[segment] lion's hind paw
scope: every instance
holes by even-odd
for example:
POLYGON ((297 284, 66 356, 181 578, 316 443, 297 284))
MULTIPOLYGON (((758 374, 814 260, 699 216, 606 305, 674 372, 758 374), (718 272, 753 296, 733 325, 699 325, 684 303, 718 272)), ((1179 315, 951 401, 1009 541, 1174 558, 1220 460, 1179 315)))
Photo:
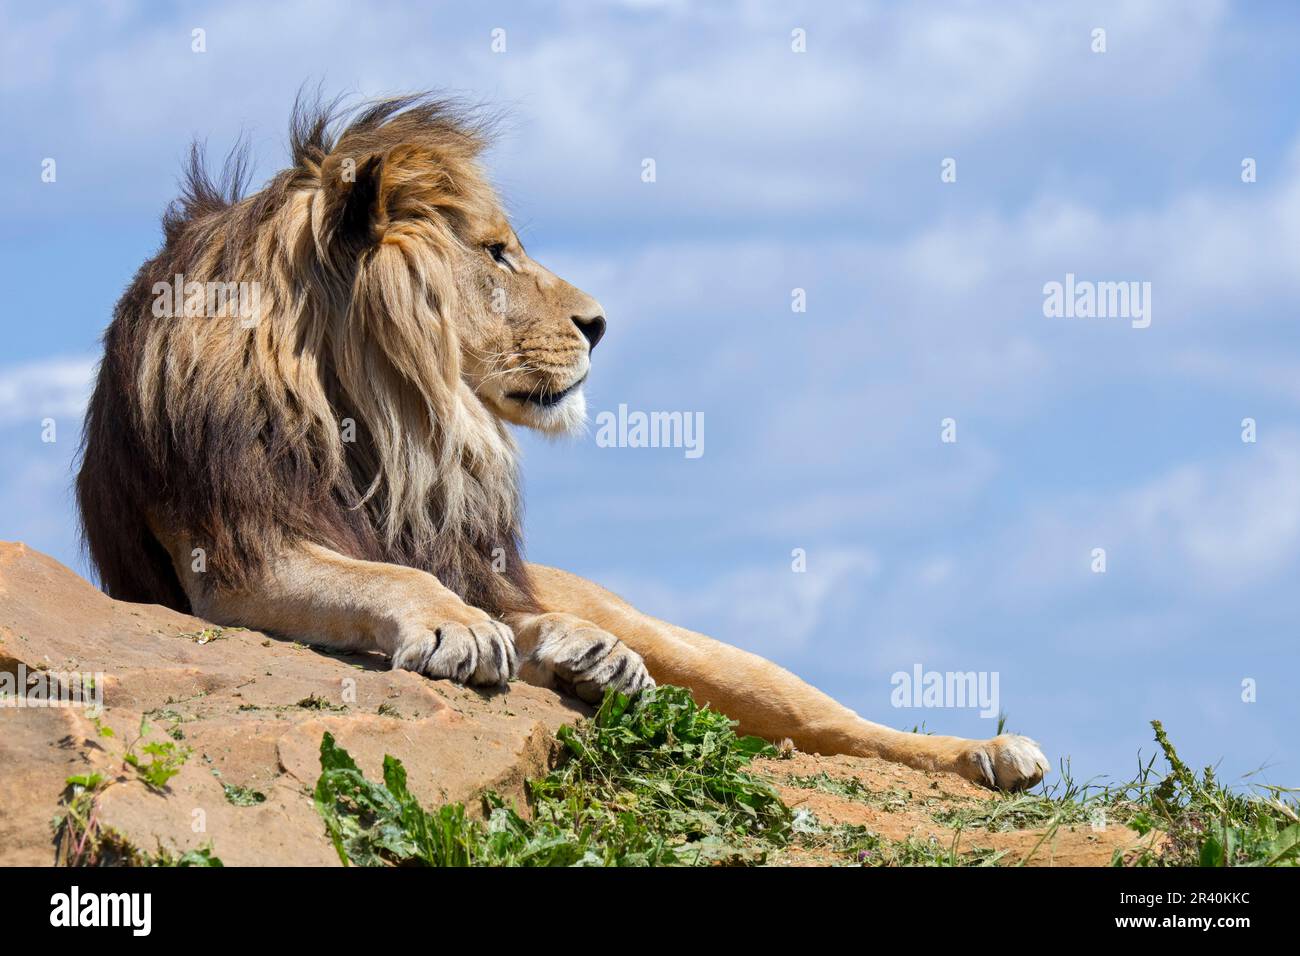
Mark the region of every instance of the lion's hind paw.
POLYGON ((966 756, 968 763, 961 775, 994 789, 1012 791, 1028 789, 1039 783, 1050 767, 1038 744, 1030 738, 1016 734, 1002 734, 989 740, 975 741, 966 756))

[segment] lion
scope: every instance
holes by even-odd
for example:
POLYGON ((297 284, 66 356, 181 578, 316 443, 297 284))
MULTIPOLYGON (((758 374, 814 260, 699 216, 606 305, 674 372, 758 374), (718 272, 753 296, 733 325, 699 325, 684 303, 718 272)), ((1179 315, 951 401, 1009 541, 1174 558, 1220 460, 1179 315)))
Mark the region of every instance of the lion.
POLYGON ((180 196, 163 215, 164 245, 139 271, 115 308, 87 415, 76 488, 85 544, 106 593, 120 600, 161 604, 227 626, 241 626, 331 648, 379 650, 399 669, 487 689, 517 677, 595 702, 610 688, 632 695, 657 683, 679 684, 738 723, 739 731, 818 753, 873 756, 1010 790, 1036 785, 1048 766, 1035 742, 1011 733, 981 741, 904 732, 869 722, 780 667, 758 656, 640 612, 606 589, 567 572, 524 562, 514 425, 558 435, 584 427, 584 385, 608 323, 600 303, 529 257, 480 165, 488 126, 454 102, 423 95, 381 100, 349 111, 298 100, 291 123, 291 166, 247 196, 247 165, 238 151, 215 182, 194 146, 180 196))

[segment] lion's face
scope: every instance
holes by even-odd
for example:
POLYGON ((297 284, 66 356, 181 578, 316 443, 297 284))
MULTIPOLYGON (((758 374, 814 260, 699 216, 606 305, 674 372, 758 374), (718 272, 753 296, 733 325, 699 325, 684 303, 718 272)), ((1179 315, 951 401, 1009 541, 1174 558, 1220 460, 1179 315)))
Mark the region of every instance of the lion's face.
POLYGON ((586 400, 581 390, 591 366, 591 352, 604 335, 604 315, 598 302, 530 258, 506 218, 498 212, 475 225, 464 238, 455 272, 466 322, 460 327, 461 371, 478 398, 502 419, 554 434, 580 428, 586 417, 586 400))
POLYGON ((529 257, 503 213, 496 209, 480 221, 467 223, 453 269, 464 319, 458 326, 463 377, 482 402, 503 420, 552 433, 576 430, 586 421, 583 387, 591 365, 590 354, 604 333, 605 321, 600 304, 529 257))
POLYGON ((366 404, 377 366, 386 367, 449 422, 449 408, 469 391, 498 419, 552 433, 576 430, 586 421, 582 386, 590 369, 590 354, 604 332, 605 320, 599 303, 534 261, 522 247, 477 159, 484 140, 440 104, 380 103, 347 128, 337 142, 301 164, 312 207, 308 215, 316 249, 323 251, 326 277, 345 283, 330 298, 350 297, 347 341, 333 363, 355 403, 366 404), (379 353, 362 363, 363 349, 379 353))

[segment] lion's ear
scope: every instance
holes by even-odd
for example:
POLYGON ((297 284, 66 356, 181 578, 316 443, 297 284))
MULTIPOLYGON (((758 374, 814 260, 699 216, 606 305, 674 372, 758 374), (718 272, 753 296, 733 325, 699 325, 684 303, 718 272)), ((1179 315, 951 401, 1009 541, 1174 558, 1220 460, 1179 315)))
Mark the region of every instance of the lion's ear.
POLYGON ((382 153, 361 158, 330 156, 322 166, 321 185, 324 204, 322 224, 327 245, 358 252, 380 241, 388 224, 383 199, 385 159, 382 153))

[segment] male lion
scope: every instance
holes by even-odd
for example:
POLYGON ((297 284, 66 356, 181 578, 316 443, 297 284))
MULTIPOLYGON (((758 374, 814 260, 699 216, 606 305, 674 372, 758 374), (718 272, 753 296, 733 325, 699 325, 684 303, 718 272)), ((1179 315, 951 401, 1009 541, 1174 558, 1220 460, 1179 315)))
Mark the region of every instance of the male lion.
POLYGON ((515 446, 506 423, 557 433, 578 428, 586 417, 582 385, 607 323, 599 303, 533 261, 520 244, 477 162, 486 134, 453 106, 426 97, 385 100, 358 111, 338 134, 331 109, 295 107, 291 133, 293 164, 260 191, 243 198, 243 163, 228 166, 225 186, 213 185, 194 152, 181 198, 163 217, 165 245, 140 271, 116 307, 88 414, 77 490, 86 543, 107 592, 117 599, 162 604, 210 619, 340 648, 378 648, 398 667, 477 686, 500 686, 516 675, 593 701, 609 686, 633 693, 658 681, 684 686, 739 722, 741 730, 770 739, 789 737, 803 750, 878 756, 919 768, 952 771, 989 786, 1012 789, 1038 783, 1048 765, 1033 741, 1009 734, 982 741, 901 732, 870 723, 769 661, 639 612, 595 583, 521 560, 515 446), (256 292, 253 316, 221 297, 215 307, 208 292, 242 285, 256 292))

